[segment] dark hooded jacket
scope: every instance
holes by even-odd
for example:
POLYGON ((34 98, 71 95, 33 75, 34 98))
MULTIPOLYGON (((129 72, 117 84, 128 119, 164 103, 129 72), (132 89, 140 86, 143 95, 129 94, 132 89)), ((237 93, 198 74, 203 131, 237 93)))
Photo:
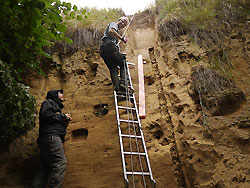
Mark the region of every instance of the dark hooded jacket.
POLYGON ((61 111, 64 107, 64 106, 58 97, 58 93, 59 91, 63 93, 63 90, 49 90, 47 94, 46 99, 42 104, 40 109, 39 116, 39 135, 38 144, 40 139, 50 136, 59 136, 62 140, 64 143, 64 138, 66 134, 66 130, 68 123, 67 119, 65 114, 61 113, 61 111))

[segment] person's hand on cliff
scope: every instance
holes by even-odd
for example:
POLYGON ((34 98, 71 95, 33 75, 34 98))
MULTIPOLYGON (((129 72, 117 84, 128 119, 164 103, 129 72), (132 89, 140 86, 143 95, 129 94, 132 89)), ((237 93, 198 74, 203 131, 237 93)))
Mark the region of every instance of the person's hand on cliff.
POLYGON ((128 38, 124 37, 122 37, 121 41, 125 43, 129 42, 128 41, 128 38))
POLYGON ((65 114, 67 120, 72 121, 71 115, 67 113, 68 114, 65 114))

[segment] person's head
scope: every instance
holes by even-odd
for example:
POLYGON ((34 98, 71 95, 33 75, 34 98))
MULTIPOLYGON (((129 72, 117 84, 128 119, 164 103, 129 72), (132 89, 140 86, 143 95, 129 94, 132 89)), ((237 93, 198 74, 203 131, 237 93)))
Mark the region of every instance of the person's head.
POLYGON ((58 93, 58 97, 61 102, 65 101, 64 100, 63 90, 59 90, 58 93))
POLYGON ((129 19, 127 17, 123 16, 124 17, 120 17, 118 20, 118 25, 119 29, 123 29, 125 27, 129 24, 129 19))
POLYGON ((46 98, 47 99, 51 99, 55 100, 59 99, 62 103, 64 101, 63 90, 61 89, 59 90, 52 90, 48 91, 46 98))

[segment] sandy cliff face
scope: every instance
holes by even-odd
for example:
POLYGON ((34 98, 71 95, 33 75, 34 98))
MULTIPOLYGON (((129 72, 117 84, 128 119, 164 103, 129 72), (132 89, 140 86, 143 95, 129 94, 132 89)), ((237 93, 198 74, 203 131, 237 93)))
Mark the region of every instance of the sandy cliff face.
MULTIPOLYGON (((137 56, 141 53, 145 62, 144 69, 146 100, 146 118, 141 121, 153 174, 158 188, 193 187, 211 188, 234 187, 250 187, 250 147, 249 143, 250 137, 250 105, 249 32, 247 25, 241 25, 227 38, 227 44, 232 60, 232 74, 238 88, 245 94, 245 100, 239 100, 239 105, 234 110, 222 115, 215 115, 201 108, 201 104, 194 100, 191 94, 192 83, 191 76, 193 68, 207 63, 207 58, 205 50, 193 44, 184 36, 174 39, 172 43, 159 41, 154 18, 148 11, 136 16, 127 33, 129 41, 126 45, 122 45, 123 51, 127 53, 127 61, 137 64, 137 56)), ((70 57, 59 57, 55 54, 53 58, 55 64, 46 69, 46 77, 30 74, 26 75, 26 82, 31 88, 32 94, 36 97, 38 110, 49 89, 63 88, 66 100, 64 112, 71 113, 73 120, 68 127, 65 145, 65 151, 68 161, 68 165, 64 183, 65 188, 124 188, 123 176, 112 87, 108 70, 99 55, 97 49, 85 49, 75 53, 70 57), (97 112, 95 105, 108 104, 108 112, 105 116, 97 112)), ((8 152, 0 153, 0 188, 13 187, 17 188, 28 187, 37 166, 39 151, 36 144, 36 138, 38 134, 38 124, 34 129, 16 140, 10 147, 8 152)), ((138 83, 137 66, 130 66, 131 74, 136 96, 138 100, 138 83)))

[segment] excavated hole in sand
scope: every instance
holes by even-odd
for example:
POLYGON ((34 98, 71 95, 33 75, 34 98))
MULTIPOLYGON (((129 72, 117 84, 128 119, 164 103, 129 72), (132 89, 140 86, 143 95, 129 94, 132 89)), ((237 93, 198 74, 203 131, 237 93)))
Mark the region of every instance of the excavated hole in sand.
POLYGON ((153 135, 154 137, 159 140, 159 139, 163 137, 164 135, 163 131, 159 130, 155 131, 154 130, 153 135))
POLYGON ((149 85, 153 85, 155 81, 155 78, 153 76, 149 75, 146 75, 144 76, 145 80, 145 84, 151 86, 149 85))
POLYGON ((73 141, 74 142, 84 140, 86 140, 88 136, 88 130, 84 128, 79 128, 81 129, 78 129, 71 131, 71 137, 73 141))
POLYGON ((108 104, 101 104, 101 103, 96 105, 92 108, 94 108, 94 112, 93 112, 95 116, 100 117, 101 117, 107 114, 108 112, 108 104))
POLYGON ((176 88, 175 87, 175 84, 174 83, 170 83, 169 87, 172 89, 176 88))

